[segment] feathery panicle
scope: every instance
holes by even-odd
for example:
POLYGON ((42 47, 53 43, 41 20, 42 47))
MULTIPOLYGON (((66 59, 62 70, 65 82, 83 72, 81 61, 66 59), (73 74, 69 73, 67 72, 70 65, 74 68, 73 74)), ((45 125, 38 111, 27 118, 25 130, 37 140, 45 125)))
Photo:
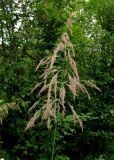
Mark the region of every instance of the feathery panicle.
POLYGON ((52 112, 52 102, 51 98, 49 102, 49 99, 46 103, 45 105, 44 103, 43 110, 44 111, 42 115, 42 120, 49 120, 47 119, 53 115, 52 112))
POLYGON ((50 62, 51 57, 50 56, 42 59, 41 59, 35 70, 36 72, 38 70, 40 66, 45 64, 49 64, 50 62))
POLYGON ((48 57, 46 61, 45 62, 45 66, 46 64, 45 69, 48 69, 51 62, 51 58, 53 57, 49 56, 49 59, 48 57))
POLYGON ((67 45, 69 42, 70 41, 69 36, 67 32, 64 32, 61 37, 61 41, 65 44, 67 45))
POLYGON ((39 83, 35 85, 29 94, 30 96, 39 86, 40 88, 41 83, 39 83))
MULTIPOLYGON (((41 60, 36 68, 36 72, 41 65, 45 66, 44 67, 44 70, 40 77, 41 81, 43 81, 43 83, 38 84, 32 89, 31 93, 35 92, 33 91, 40 88, 38 95, 42 96, 42 93, 45 94, 46 100, 45 98, 42 107, 37 111, 36 112, 27 125, 26 129, 27 129, 33 126, 35 122, 35 120, 39 118, 39 117, 46 122, 48 128, 50 129, 51 127, 51 121, 55 120, 56 122, 57 120, 57 115, 59 111, 60 113, 62 108, 62 113, 63 119, 67 110, 64 103, 68 104, 70 100, 69 101, 65 98, 67 94, 66 89, 67 91, 67 86, 69 87, 70 91, 70 92, 73 96, 73 100, 75 101, 76 95, 77 97, 79 91, 81 91, 86 94, 87 94, 90 99, 90 96, 87 90, 84 85, 81 84, 75 59, 75 52, 73 44, 71 42, 69 33, 70 31, 70 34, 73 34, 72 29, 73 22, 72 18, 76 15, 76 12, 73 13, 71 13, 66 23, 67 29, 67 31, 61 34, 61 36, 51 56, 50 55, 47 57, 41 60), (63 61, 64 65, 66 65, 64 68, 62 64, 61 65, 61 60, 63 61), (64 75, 64 79, 63 76, 63 71, 67 72, 68 73, 64 75), (63 53, 64 51, 64 55, 63 57, 63 53), (45 93, 43 92, 46 91, 45 93)), ((78 121, 83 132, 83 127, 82 122, 79 118, 78 114, 76 113, 75 109, 72 105, 68 105, 71 109, 74 122, 78 121)), ((97 90, 101 90, 89 81, 83 80, 83 82, 84 82, 91 87, 96 88, 97 90)), ((36 107, 38 103, 38 101, 28 110, 30 111, 36 107)))
POLYGON ((39 111, 36 111, 34 115, 29 121, 26 127, 25 131, 28 130, 28 129, 33 127, 35 122, 40 116, 40 114, 41 110, 37 110, 39 111))
POLYGON ((58 43, 57 47, 55 48, 54 53, 58 53, 58 52, 63 50, 65 47, 64 43, 63 42, 59 42, 61 43, 58 43))
POLYGON ((78 82, 80 81, 77 68, 76 63, 71 56, 69 50, 68 52, 68 56, 69 62, 74 73, 78 82))
POLYGON ((62 113, 63 117, 64 117, 66 109, 65 108, 65 104, 64 106, 65 102, 66 91, 64 87, 65 86, 63 86, 60 91, 60 103, 62 107, 62 113))
POLYGON ((82 81, 84 82, 89 86, 96 89, 97 90, 101 92, 101 91, 96 85, 89 81, 85 80, 82 81))
POLYGON ((35 70, 36 72, 38 70, 40 66, 44 63, 45 58, 41 59, 35 70))
POLYGON ((58 74, 56 74, 56 76, 54 80, 54 89, 55 101, 57 98, 57 84, 58 80, 57 82, 58 74))
POLYGON ((7 103, 0 105, 0 124, 1 122, 1 125, 3 120, 6 116, 7 118, 8 112, 10 109, 12 110, 16 109, 14 110, 19 109, 19 106, 14 102, 10 102, 8 103, 7 103))
POLYGON ((50 129, 51 129, 51 121, 50 116, 47 120, 47 128, 50 129))
POLYGON ((49 84, 47 84, 43 86, 39 92, 37 96, 41 96, 39 95, 44 92, 49 86, 49 84))
POLYGON ((72 52, 73 57, 75 57, 75 53, 73 45, 70 41, 68 44, 68 45, 72 52))
POLYGON ((78 115, 74 109, 74 107, 73 106, 69 104, 69 106, 71 109, 73 116, 73 120, 74 122, 78 121, 80 126, 82 130, 83 133, 83 124, 78 115))
POLYGON ((34 110, 37 105, 38 105, 39 101, 36 101, 32 106, 31 108, 30 106, 29 112, 33 110, 33 108, 34 110))
POLYGON ((51 61, 50 68, 52 68, 56 60, 57 54, 58 53, 54 53, 51 58, 51 61))
POLYGON ((81 83, 77 85, 79 86, 79 87, 82 92, 87 94, 89 99, 90 99, 90 95, 87 90, 85 86, 84 88, 84 84, 83 86, 81 83))
POLYGON ((56 70, 53 66, 52 68, 48 67, 50 68, 45 68, 44 74, 43 72, 41 76, 39 77, 44 79, 42 80, 45 80, 45 82, 51 73, 53 75, 56 71, 57 73, 57 68, 56 70))
POLYGON ((69 76, 69 85, 68 86, 71 91, 73 95, 73 99, 75 100, 75 96, 77 96, 77 87, 76 78, 71 77, 70 73, 69 76))

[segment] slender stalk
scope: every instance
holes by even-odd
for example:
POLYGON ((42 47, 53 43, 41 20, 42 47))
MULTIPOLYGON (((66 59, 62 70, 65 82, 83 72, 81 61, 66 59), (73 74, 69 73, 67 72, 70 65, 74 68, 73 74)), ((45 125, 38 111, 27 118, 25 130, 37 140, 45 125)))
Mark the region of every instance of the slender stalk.
POLYGON ((54 160, 55 148, 55 146, 56 142, 55 144, 56 140, 56 134, 57 126, 57 122, 55 122, 54 134, 53 138, 53 142, 52 151, 51 160, 54 160))
POLYGON ((2 125, 0 123, 0 151, 2 151, 2 145, 1 141, 2 141, 1 133, 1 129, 2 125))

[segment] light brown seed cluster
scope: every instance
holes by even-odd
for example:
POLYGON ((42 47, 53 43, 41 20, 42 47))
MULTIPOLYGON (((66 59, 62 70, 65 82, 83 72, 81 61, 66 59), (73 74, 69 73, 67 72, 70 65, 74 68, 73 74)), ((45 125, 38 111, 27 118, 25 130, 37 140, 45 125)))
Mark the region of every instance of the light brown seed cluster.
POLYGON ((10 109, 15 110, 13 109, 18 109, 18 105, 14 102, 10 102, 12 103, 6 103, 0 106, 0 123, 2 123, 2 121, 8 114, 8 112, 10 109))
MULTIPOLYGON (((78 121, 83 132, 83 127, 82 122, 79 118, 78 114, 76 112, 75 107, 73 107, 66 99, 68 88, 71 93, 74 101, 80 89, 82 92, 87 94, 90 99, 90 96, 87 90, 84 85, 80 82, 79 74, 78 73, 77 66, 75 58, 75 54, 74 47, 70 39, 70 35, 67 33, 73 34, 72 29, 72 25, 73 21, 72 19, 74 15, 75 17, 75 13, 71 13, 66 23, 66 24, 68 31, 64 32, 61 36, 59 41, 54 50, 52 55, 45 58, 41 60, 36 68, 37 72, 41 65, 45 66, 44 71, 40 78, 43 83, 38 83, 32 90, 30 94, 31 94, 35 91, 34 90, 38 89, 38 97, 41 96, 44 91, 46 91, 47 95, 47 99, 44 100, 44 103, 41 108, 37 111, 35 113, 28 123, 26 129, 27 129, 33 126, 35 122, 39 117, 44 121, 47 123, 47 127, 51 129, 51 121, 53 120, 57 121, 57 115, 60 110, 64 119, 65 114, 67 110, 65 103, 69 104, 69 106, 72 112, 72 116, 75 123, 76 122, 78 121), (59 65, 59 69, 55 62, 59 62, 60 59, 63 59, 67 63, 64 63, 70 67, 66 66, 64 72, 65 72, 68 72, 67 73, 65 79, 66 84, 62 79, 61 81, 61 71, 63 70, 62 65, 59 65), (68 68, 70 69, 67 71, 67 67, 68 68), (64 59, 63 57, 63 53, 64 55, 64 59)), ((99 90, 99 88, 89 81, 83 80, 86 84, 99 90)), ((38 102, 35 102, 29 111, 30 111, 35 108, 38 104, 38 102)))

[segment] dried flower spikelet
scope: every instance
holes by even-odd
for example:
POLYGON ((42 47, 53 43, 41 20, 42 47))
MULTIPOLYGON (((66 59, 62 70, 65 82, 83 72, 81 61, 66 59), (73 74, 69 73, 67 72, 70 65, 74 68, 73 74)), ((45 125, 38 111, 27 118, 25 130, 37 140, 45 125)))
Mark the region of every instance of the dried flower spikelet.
POLYGON ((75 53, 73 45, 69 40, 68 47, 71 49, 73 57, 75 57, 75 53))
POLYGON ((50 82, 50 86, 51 85, 56 81, 58 75, 58 71, 52 78, 50 82))
POLYGON ((64 106, 65 102, 66 91, 64 87, 64 85, 60 91, 60 103, 62 107, 62 114, 64 118, 64 116, 66 111, 65 104, 64 106))
POLYGON ((74 97, 73 98, 75 101, 75 97, 77 96, 77 83, 75 78, 71 77, 70 73, 69 76, 69 85, 68 86, 72 93, 74 97))
POLYGON ((47 101, 45 105, 44 103, 43 110, 42 120, 47 120, 52 114, 52 100, 48 101, 47 101))
POLYGON ((72 36, 73 33, 72 28, 72 25, 73 21, 70 17, 67 21, 66 25, 69 30, 72 36))
POLYGON ((89 86, 96 89, 97 90, 101 92, 101 91, 96 85, 89 81, 85 80, 82 81, 84 82, 89 86))
POLYGON ((69 18, 72 18, 76 16, 77 12, 75 11, 73 12, 71 12, 69 18))
POLYGON ((70 107, 73 115, 73 120, 74 122, 78 121, 80 126, 82 130, 83 133, 83 124, 75 110, 73 106, 69 104, 70 107))
POLYGON ((48 57, 50 58, 44 63, 46 64, 45 69, 49 68, 49 64, 50 66, 52 56, 48 57))
POLYGON ((50 129, 51 129, 51 121, 50 116, 47 120, 47 128, 50 129))
POLYGON ((56 112, 57 114, 56 106, 53 106, 52 111, 52 116, 56 122, 56 112))
POLYGON ((17 106, 15 102, 10 102, 12 103, 8 103, 6 104, 8 109, 16 109, 17 106))
POLYGON ((60 111, 60 103, 58 101, 57 106, 57 112, 55 113, 59 113, 60 111))
POLYGON ((75 75, 78 82, 80 81, 77 68, 76 63, 73 59, 70 54, 70 51, 68 49, 68 57, 72 70, 73 70, 75 75))
POLYGON ((64 87, 65 86, 63 86, 60 91, 60 99, 61 105, 63 105, 64 107, 65 99, 66 91, 64 87))
POLYGON ((45 69, 44 73, 39 77, 45 79, 46 79, 46 76, 47 78, 52 69, 50 68, 46 68, 48 69, 45 69))
POLYGON ((29 94, 30 96, 39 86, 40 88, 41 83, 37 83, 39 84, 36 84, 29 94))
POLYGON ((38 111, 36 111, 34 115, 30 120, 27 125, 25 130, 29 130, 28 129, 33 127, 36 120, 39 118, 40 114, 40 110, 38 111))
POLYGON ((65 49, 64 56, 65 60, 68 61, 67 51, 65 49))
POLYGON ((42 79, 43 77, 44 83, 45 85, 47 82, 47 80, 50 75, 53 76, 53 73, 54 75, 56 71, 57 73, 57 69, 52 68, 48 68, 48 70, 47 68, 41 76, 42 79))
POLYGON ((57 88, 58 80, 57 82, 58 74, 56 74, 54 81, 54 91, 55 99, 57 99, 57 88))
POLYGON ((66 26, 67 24, 67 27, 71 29, 72 27, 72 23, 73 21, 70 17, 67 21, 66 26))
POLYGON ((32 106, 31 108, 30 106, 29 112, 34 109, 36 109, 34 108, 38 105, 39 101, 36 101, 32 106))
POLYGON ((72 32, 73 19, 72 19, 75 15, 76 17, 76 12, 72 12, 67 20, 66 25, 69 30, 72 36, 73 30, 72 32))
POLYGON ((48 57, 41 59, 36 68, 35 71, 37 71, 41 65, 48 64, 50 63, 51 56, 48 56, 48 57))
POLYGON ((59 42, 56 48, 55 47, 54 53, 58 53, 58 52, 63 50, 65 47, 64 43, 60 42, 60 44, 59 42))
POLYGON ((36 72, 38 70, 40 66, 44 63, 45 58, 41 59, 35 70, 36 72))
POLYGON ((64 32, 61 37, 61 41, 65 43, 64 44, 68 45, 66 44, 68 44, 70 40, 69 36, 67 32, 64 32))
POLYGON ((54 53, 51 58, 51 61, 50 68, 52 68, 56 60, 57 54, 58 53, 54 53))
POLYGON ((47 120, 50 116, 50 109, 48 108, 46 109, 45 109, 42 116, 42 120, 47 120))
POLYGON ((90 99, 90 95, 87 90, 85 86, 80 83, 78 83, 78 85, 80 89, 83 93, 87 94, 89 99, 90 99))
POLYGON ((58 73, 56 73, 52 78, 49 84, 48 91, 48 100, 49 102, 51 98, 52 86, 55 82, 56 84, 57 78, 58 73))
POLYGON ((39 92, 37 96, 41 96, 39 95, 44 92, 49 86, 49 84, 47 84, 43 86, 39 92))

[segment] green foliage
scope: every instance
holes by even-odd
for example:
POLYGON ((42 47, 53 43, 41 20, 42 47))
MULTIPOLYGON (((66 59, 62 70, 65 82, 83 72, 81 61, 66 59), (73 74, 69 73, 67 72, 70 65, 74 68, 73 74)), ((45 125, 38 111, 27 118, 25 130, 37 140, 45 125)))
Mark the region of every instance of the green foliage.
MULTIPOLYGON (((89 0, 88 2, 84 0, 70 1, 66 0, 60 1, 53 0, 47 1, 38 1, 36 0, 32 1, 28 0, 18 1, 10 0, 12 1, 1 0, 0 5, 0 88, 0 120, 2 120, 2 126, 0 123, 0 158, 4 158, 6 160, 50 160, 52 157, 52 151, 55 160, 105 160, 114 159, 114 78, 114 10, 113 8, 114 4, 113 0, 89 0), (89 101, 85 95, 78 92, 78 95, 73 102, 71 93, 67 90, 67 101, 71 102, 79 117, 83 124, 84 131, 82 132, 77 122, 74 124, 68 104, 64 104, 68 110, 63 122, 63 118, 60 113, 57 116, 56 126, 52 119, 51 130, 48 130, 45 123, 37 120, 32 128, 25 132, 26 125, 35 111, 41 108, 46 97, 46 91, 39 98, 39 104, 29 113, 28 111, 31 107, 38 99, 39 90, 35 90, 32 95, 29 94, 34 86, 41 81, 40 76, 44 70, 43 64, 36 74, 35 69, 41 59, 49 56, 56 47, 62 33, 66 31, 66 23, 69 13, 74 11, 78 12, 73 19, 73 24, 72 29, 73 33, 70 37, 70 40, 73 45, 75 53, 75 57, 74 59, 77 63, 80 79, 88 80, 98 86, 102 90, 99 92, 86 86, 90 95, 90 99, 89 101), (16 106, 19 110, 15 110, 16 106)), ((58 68, 62 68, 63 72, 59 78, 61 78, 61 84, 65 79, 65 75, 64 60, 61 55, 57 63, 58 68)), ((80 82, 84 85, 84 80, 80 82)), ((70 70, 68 65, 67 70, 70 70)))

